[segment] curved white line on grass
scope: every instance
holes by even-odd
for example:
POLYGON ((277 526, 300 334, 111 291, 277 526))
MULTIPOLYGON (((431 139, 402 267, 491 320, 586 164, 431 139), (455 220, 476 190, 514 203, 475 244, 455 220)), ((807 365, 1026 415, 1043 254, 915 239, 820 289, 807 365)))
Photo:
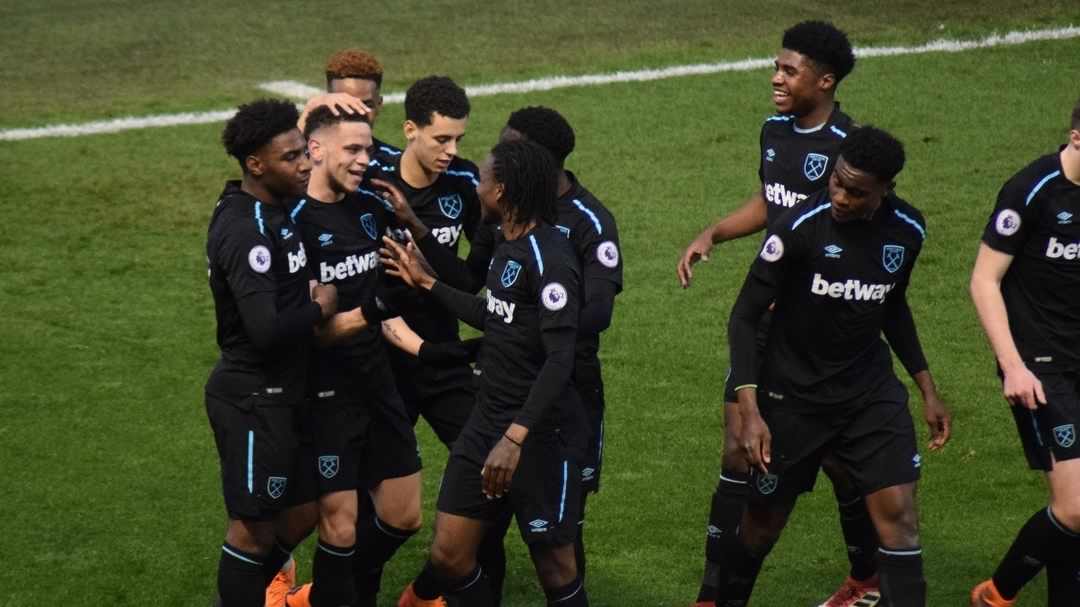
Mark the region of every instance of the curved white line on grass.
MULTIPOLYGON (((561 88, 593 86, 617 83, 652 81, 679 77, 761 69, 772 66, 773 57, 725 62, 684 65, 662 68, 573 76, 554 76, 523 81, 466 86, 467 93, 473 97, 554 90, 561 88)), ((236 110, 226 110, 137 117, 129 117, 78 124, 62 124, 43 127, 0 130, 0 142, 51 137, 72 137, 158 127, 215 123, 227 120, 236 110)), ((1003 35, 991 35, 975 41, 938 40, 915 46, 864 47, 855 49, 856 55, 862 58, 948 52, 959 52, 1001 46, 1017 45, 1035 41, 1062 40, 1080 37, 1080 27, 1069 26, 1060 28, 1010 32, 1003 35)), ((262 84, 260 88, 281 95, 302 99, 322 90, 296 81, 275 81, 262 84)), ((385 95, 384 102, 393 104, 404 102, 403 92, 385 95)))

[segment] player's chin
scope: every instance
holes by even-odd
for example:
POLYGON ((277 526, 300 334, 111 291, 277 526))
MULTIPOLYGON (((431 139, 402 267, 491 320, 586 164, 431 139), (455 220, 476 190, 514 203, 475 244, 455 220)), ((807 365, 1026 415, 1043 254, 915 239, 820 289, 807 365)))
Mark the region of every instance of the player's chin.
POLYGON ((349 170, 347 179, 343 181, 349 191, 353 191, 360 187, 364 174, 363 170, 356 171, 354 170, 349 170))
POLYGON ((783 113, 790 113, 794 107, 793 99, 790 94, 783 92, 774 90, 771 99, 778 112, 783 113))

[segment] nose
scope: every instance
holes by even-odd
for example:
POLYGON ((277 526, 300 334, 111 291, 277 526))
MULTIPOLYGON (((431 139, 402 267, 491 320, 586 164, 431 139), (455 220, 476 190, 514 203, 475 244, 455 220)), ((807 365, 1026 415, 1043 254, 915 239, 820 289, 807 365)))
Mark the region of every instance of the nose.
POLYGON ((780 69, 776 69, 772 77, 771 82, 774 86, 779 86, 783 84, 783 73, 780 69))
POLYGON ((456 140, 452 140, 447 144, 446 149, 447 153, 452 156, 457 156, 458 149, 458 145, 456 140))

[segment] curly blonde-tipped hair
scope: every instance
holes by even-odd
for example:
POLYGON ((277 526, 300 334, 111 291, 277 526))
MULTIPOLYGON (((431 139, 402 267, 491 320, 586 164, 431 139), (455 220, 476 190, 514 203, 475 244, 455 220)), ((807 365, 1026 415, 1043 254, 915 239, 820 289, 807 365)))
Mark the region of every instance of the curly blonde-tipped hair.
POLYGON ((327 61, 326 68, 326 77, 328 87, 332 80, 338 79, 353 78, 371 80, 381 87, 383 75, 383 67, 377 58, 368 52, 356 49, 345 49, 332 54, 327 61))

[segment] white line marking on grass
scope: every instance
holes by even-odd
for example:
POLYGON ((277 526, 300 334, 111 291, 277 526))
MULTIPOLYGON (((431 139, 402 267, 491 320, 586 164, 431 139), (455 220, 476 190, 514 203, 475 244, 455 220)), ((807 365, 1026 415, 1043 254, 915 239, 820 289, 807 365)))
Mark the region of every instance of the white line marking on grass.
MULTIPOLYGON (((759 59, 674 66, 663 68, 574 76, 556 76, 523 81, 466 86, 467 93, 473 97, 554 90, 561 88, 593 86, 617 83, 652 81, 679 77, 761 69, 772 66, 773 57, 759 59)), ((0 141, 10 141, 54 137, 72 137, 169 126, 207 124, 225 121, 234 114, 234 109, 217 111, 122 118, 78 124, 63 124, 41 127, 0 130, 0 141)), ((975 41, 949 40, 938 40, 915 46, 861 47, 854 50, 860 58, 948 52, 958 52, 1039 41, 1062 40, 1080 37, 1080 27, 1069 26, 1051 29, 1009 32, 1003 35, 991 35, 975 41)), ((295 98, 305 98, 322 90, 296 81, 276 81, 261 84, 260 88, 277 94, 295 98)), ((394 104, 403 102, 403 92, 385 95, 384 102, 394 104)))

